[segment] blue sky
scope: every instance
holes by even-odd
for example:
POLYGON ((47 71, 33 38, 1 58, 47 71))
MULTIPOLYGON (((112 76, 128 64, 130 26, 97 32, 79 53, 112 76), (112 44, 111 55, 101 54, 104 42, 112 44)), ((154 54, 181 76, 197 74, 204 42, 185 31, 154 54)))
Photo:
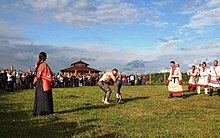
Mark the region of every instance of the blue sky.
POLYGON ((182 71, 186 71, 191 65, 206 61, 211 65, 214 59, 219 59, 220 41, 220 34, 218 30, 220 29, 220 0, 137 0, 75 0, 5 0, 0 2, 0 63, 3 68, 9 68, 12 64, 18 69, 26 70, 28 67, 32 67, 37 60, 37 56, 39 52, 44 51, 48 53, 48 63, 52 68, 56 72, 64 68, 69 67, 71 63, 81 59, 85 60, 92 67, 102 70, 116 68, 126 73, 137 72, 143 73, 154 72, 159 72, 168 69, 170 60, 174 60, 181 64, 182 71))

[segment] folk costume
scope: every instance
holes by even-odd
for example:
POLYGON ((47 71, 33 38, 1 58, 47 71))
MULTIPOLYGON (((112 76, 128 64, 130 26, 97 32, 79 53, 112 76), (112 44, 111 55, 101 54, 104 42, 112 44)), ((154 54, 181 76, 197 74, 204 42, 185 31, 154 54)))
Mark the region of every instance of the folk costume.
POLYGON ((197 70, 193 69, 191 69, 187 71, 187 75, 189 76, 188 89, 190 92, 191 88, 194 92, 196 89, 196 80, 198 76, 198 74, 197 70))
POLYGON ((34 83, 36 86, 35 98, 34 105, 34 109, 33 114, 34 116, 39 115, 46 115, 53 114, 53 104, 52 89, 50 84, 52 81, 52 72, 48 65, 44 62, 40 62, 36 70, 36 76, 34 79, 34 83))
POLYGON ((209 81, 208 85, 210 86, 210 96, 212 96, 213 90, 213 88, 218 88, 218 94, 220 97, 220 88, 219 90, 220 86, 220 67, 218 66, 211 66, 210 69, 209 77, 209 81))
POLYGON ((171 68, 170 70, 170 74, 168 78, 168 83, 169 81, 168 88, 169 93, 172 97, 173 94, 179 94, 183 95, 184 93, 183 89, 181 83, 182 85, 182 75, 180 69, 181 68, 174 66, 176 67, 171 68))
POLYGON ((204 87, 205 89, 205 94, 208 94, 208 87, 207 89, 208 85, 209 72, 210 72, 208 68, 204 67, 199 67, 198 69, 199 75, 198 88, 197 93, 200 94, 201 92, 201 87, 204 87))

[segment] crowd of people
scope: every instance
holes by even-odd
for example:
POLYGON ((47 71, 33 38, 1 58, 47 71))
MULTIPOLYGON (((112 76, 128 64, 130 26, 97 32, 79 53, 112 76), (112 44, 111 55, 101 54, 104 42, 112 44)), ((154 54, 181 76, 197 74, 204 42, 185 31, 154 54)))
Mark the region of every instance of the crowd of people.
MULTIPOLYGON (((32 89, 35 75, 35 72, 26 72, 7 69, 6 70, 2 70, 0 74, 0 89, 4 89, 8 91, 11 91, 23 89, 32 89)), ((85 75, 74 75, 70 76, 66 75, 62 75, 61 73, 57 73, 56 75, 54 72, 51 84, 53 88, 75 87, 84 86, 96 86, 96 84, 99 78, 100 77, 94 74, 90 75, 91 74, 85 75)))
MULTIPOLYGON (((20 71, 7 69, 6 70, 2 70, 0 73, 0 89, 4 89, 8 91, 20 90, 21 89, 32 89, 35 75, 35 72, 26 72, 19 70, 20 71)), ((51 84, 53 88, 63 88, 70 87, 89 86, 96 86, 98 81, 102 76, 102 75, 96 76, 98 75, 93 74, 83 75, 74 75, 70 76, 68 75, 64 75, 61 73, 53 73, 53 79, 51 84)), ((146 85, 147 81, 147 79, 146 75, 142 75, 133 74, 129 75, 123 75, 122 78, 122 86, 129 86, 146 85)), ((113 87, 113 82, 109 82, 113 87)))

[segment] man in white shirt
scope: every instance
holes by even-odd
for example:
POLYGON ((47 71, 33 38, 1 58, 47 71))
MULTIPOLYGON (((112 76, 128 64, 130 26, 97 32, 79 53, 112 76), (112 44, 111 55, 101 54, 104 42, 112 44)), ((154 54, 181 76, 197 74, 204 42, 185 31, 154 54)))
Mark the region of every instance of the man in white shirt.
POLYGON ((116 69, 111 70, 113 71, 107 72, 100 78, 98 82, 98 86, 105 92, 103 97, 102 102, 104 102, 104 104, 110 104, 109 101, 110 96, 112 92, 112 90, 110 88, 108 82, 112 79, 115 83, 117 79, 116 77, 118 72, 118 70, 116 69))

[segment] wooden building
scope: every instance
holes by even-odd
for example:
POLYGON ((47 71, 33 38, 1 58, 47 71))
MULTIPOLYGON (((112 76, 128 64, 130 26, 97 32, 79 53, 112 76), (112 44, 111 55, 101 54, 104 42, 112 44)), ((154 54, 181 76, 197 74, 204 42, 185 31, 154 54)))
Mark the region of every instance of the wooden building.
POLYGON ((68 76, 77 75, 83 75, 94 74, 94 72, 97 77, 101 71, 99 70, 88 67, 90 65, 86 63, 81 60, 79 61, 72 64, 71 63, 71 67, 65 69, 59 70, 61 71, 63 75, 70 75, 68 76))

